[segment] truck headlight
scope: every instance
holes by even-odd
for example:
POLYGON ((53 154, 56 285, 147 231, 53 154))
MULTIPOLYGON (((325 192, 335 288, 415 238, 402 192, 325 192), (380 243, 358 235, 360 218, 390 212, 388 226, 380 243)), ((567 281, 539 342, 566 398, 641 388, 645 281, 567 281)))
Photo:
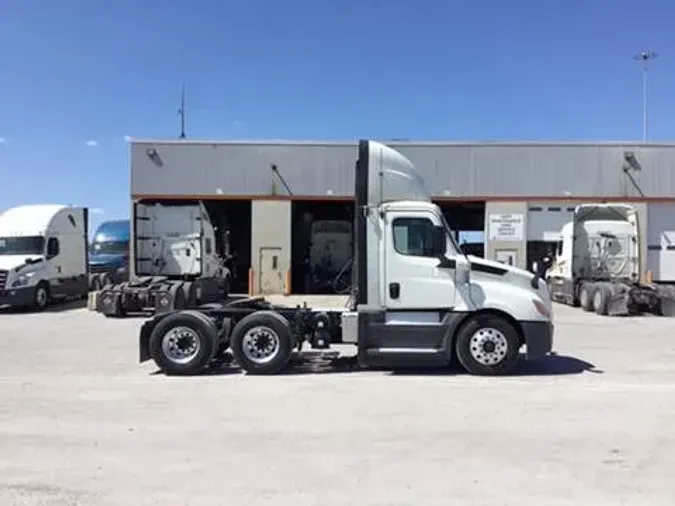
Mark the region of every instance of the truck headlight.
POLYGON ((547 319, 551 319, 551 313, 545 305, 540 301, 536 299, 532 299, 532 302, 535 308, 539 314, 543 316, 547 319))
POLYGON ((35 274, 35 272, 31 272, 20 275, 11 285, 12 288, 16 288, 25 286, 29 284, 30 280, 35 274))

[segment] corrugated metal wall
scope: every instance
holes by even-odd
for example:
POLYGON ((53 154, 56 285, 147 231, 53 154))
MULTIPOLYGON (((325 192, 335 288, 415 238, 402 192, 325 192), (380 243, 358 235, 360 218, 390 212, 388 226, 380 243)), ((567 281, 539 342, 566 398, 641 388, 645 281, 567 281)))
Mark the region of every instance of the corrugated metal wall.
MULTIPOLYGON (((577 197, 600 196, 617 197, 638 195, 622 171, 625 151, 633 151, 642 169, 633 176, 648 197, 675 197, 675 145, 642 146, 599 144, 488 144, 461 145, 389 142, 387 143, 411 159, 427 182, 430 191, 436 196, 474 197, 577 197)), ((285 143, 206 143, 137 141, 131 145, 131 189, 133 194, 260 195, 285 194, 284 188, 271 171, 271 165, 275 164, 295 195, 353 195, 353 174, 357 151, 357 144, 285 143), (153 159, 147 154, 153 148, 157 154, 153 159)))

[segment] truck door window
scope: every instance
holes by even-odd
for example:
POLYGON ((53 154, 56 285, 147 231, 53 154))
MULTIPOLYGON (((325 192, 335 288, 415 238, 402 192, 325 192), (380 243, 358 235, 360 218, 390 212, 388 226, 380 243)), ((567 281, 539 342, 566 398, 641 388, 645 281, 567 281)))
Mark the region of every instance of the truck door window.
POLYGON ((48 240, 47 249, 47 258, 53 258, 57 256, 59 254, 60 250, 59 246, 59 242, 57 238, 51 238, 48 240))
POLYGON ((399 254, 413 256, 435 257, 433 245, 435 228, 431 220, 424 218, 396 218, 393 222, 393 232, 394 248, 399 254))

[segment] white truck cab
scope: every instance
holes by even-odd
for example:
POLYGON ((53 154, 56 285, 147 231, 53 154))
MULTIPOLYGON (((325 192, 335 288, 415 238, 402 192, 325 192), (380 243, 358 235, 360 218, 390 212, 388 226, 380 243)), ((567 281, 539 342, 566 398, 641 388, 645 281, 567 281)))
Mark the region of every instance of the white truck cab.
POLYGON ((0 306, 31 306, 42 310, 53 300, 88 296, 88 213, 86 208, 57 205, 27 205, 10 208, 0 215, 0 306))
MULTIPOLYGON (((424 182, 410 161, 391 148, 372 141, 361 141, 356 172, 356 262, 355 277, 357 288, 354 316, 359 320, 351 336, 343 334, 343 340, 358 342, 361 361, 370 362, 380 359, 386 362, 397 356, 445 358, 456 354, 465 368, 476 373, 495 373, 514 367, 521 345, 526 345, 528 358, 548 354, 552 346, 552 304, 546 283, 528 271, 462 253, 438 206, 432 203, 424 182)), ((344 318, 348 320, 353 316, 345 313, 344 318)))

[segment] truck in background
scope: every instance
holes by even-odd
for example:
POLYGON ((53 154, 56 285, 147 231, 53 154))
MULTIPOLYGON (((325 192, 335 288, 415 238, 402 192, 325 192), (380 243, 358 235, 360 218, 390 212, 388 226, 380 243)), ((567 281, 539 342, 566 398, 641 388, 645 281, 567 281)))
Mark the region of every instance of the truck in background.
POLYGON ((355 188, 353 293, 348 307, 318 307, 273 305, 261 297, 229 301, 189 310, 168 310, 146 320, 140 329, 139 344, 140 362, 152 359, 166 374, 196 374, 231 352, 237 364, 249 373, 276 374, 288 367, 293 354, 301 355, 305 344, 328 355, 332 344, 344 343, 355 345, 360 365, 391 367, 414 364, 449 365, 456 356, 461 365, 472 374, 501 375, 511 373, 519 361, 521 348, 525 346, 527 359, 542 358, 552 350, 553 331, 551 299, 546 282, 526 270, 463 254, 439 207, 433 203, 423 180, 412 163, 398 152, 380 143, 362 140, 359 144, 355 173, 355 188))
POLYGON ((120 316, 130 313, 162 312, 173 309, 190 308, 203 304, 225 300, 229 294, 231 277, 230 257, 223 258, 216 250, 216 232, 206 209, 201 202, 194 204, 184 204, 136 203, 134 207, 134 242, 130 262, 133 262, 135 275, 126 282, 104 285, 98 294, 97 311, 107 316, 120 316))
POLYGON ((624 204, 607 204, 591 203, 578 205, 575 209, 571 220, 562 227, 560 240, 555 257, 545 275, 553 300, 577 307, 589 312, 593 311, 601 315, 632 315, 646 312, 666 316, 675 316, 675 294, 671 287, 645 283, 640 280, 640 237, 637 214, 635 207, 624 204))
POLYGON ((340 274, 350 265, 353 249, 353 239, 352 222, 344 220, 329 220, 321 219, 313 222, 310 229, 310 236, 307 261, 308 262, 307 277, 305 288, 305 293, 338 293, 334 285, 340 274))
POLYGON ((89 289, 88 280, 88 208, 59 205, 26 205, 8 209, 0 215, 0 306, 29 307, 42 311, 51 303, 66 299, 86 297, 89 289))
POLYGON ((104 285, 121 283, 129 280, 129 256, 130 220, 111 220, 101 223, 95 233, 89 251, 89 286, 91 291, 99 291, 104 285))

